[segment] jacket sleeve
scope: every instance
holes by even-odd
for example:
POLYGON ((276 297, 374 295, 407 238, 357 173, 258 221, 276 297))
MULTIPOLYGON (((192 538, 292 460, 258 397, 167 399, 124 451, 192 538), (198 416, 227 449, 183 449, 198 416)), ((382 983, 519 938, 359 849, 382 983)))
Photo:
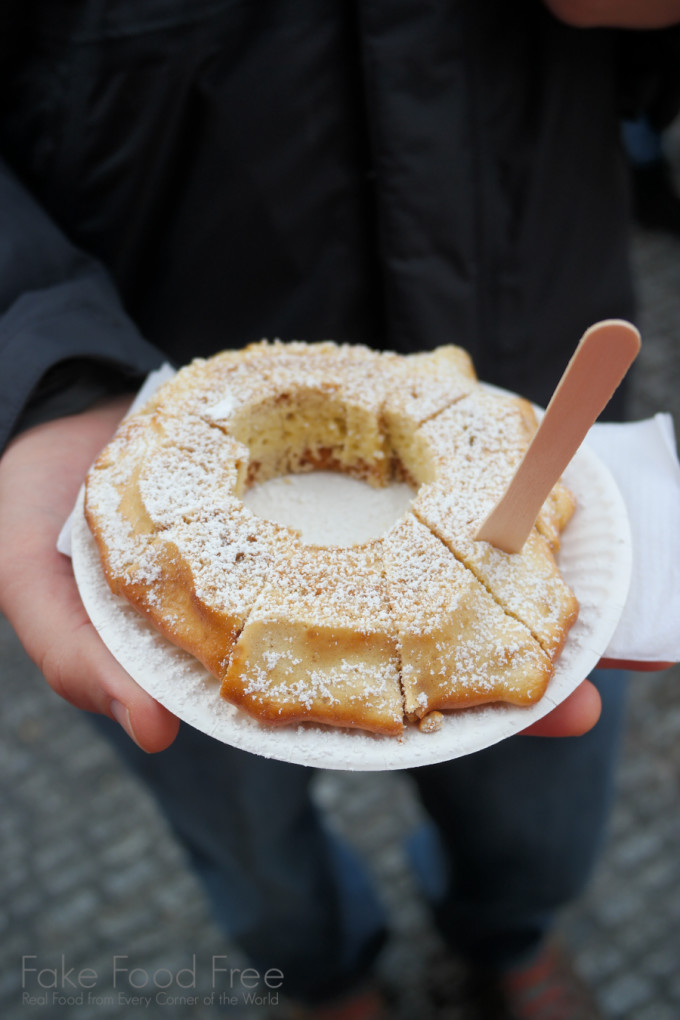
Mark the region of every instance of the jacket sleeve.
POLYGON ((74 247, 0 159, 0 451, 15 430, 42 420, 83 409, 104 394, 135 387, 144 375, 163 361, 163 353, 145 340, 125 312, 111 280, 99 263, 74 247))
POLYGON ((618 32, 617 64, 619 92, 622 117, 632 119, 645 116, 656 130, 662 131, 670 125, 680 111, 680 24, 667 29, 643 31, 622 31, 618 32))

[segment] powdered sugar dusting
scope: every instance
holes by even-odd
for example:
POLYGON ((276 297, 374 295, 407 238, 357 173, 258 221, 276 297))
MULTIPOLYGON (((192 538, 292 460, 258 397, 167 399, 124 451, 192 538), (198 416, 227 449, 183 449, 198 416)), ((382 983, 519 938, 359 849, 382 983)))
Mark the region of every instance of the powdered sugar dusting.
MULTIPOLYGON (((474 541, 475 532, 504 491, 531 437, 534 425, 529 405, 477 389, 422 427, 438 467, 436 482, 421 487, 413 505, 414 512, 478 578, 508 612, 529 627, 550 655, 558 648, 562 640, 564 623, 577 610, 567 586, 558 573, 547 541, 535 528, 520 555, 509 555, 484 542, 474 541)), ((557 528, 550 519, 553 509, 548 502, 543 509, 546 530, 551 533, 557 528)))
POLYGON ((425 527, 413 517, 408 517, 392 530, 385 541, 385 568, 401 642, 403 679, 407 713, 421 715, 424 708, 450 708, 457 704, 504 700, 525 704, 535 701, 542 695, 552 671, 550 660, 526 627, 508 616, 469 570, 425 527))
POLYGON ((578 498, 578 510, 565 535, 560 556, 561 567, 584 608, 567 641, 546 694, 538 704, 525 709, 499 704, 446 714, 438 732, 424 733, 410 726, 399 739, 351 730, 306 725, 279 727, 261 723, 217 696, 217 682, 190 656, 163 639, 128 604, 112 595, 103 577, 99 557, 82 514, 82 500, 74 521, 73 548, 75 573, 84 602, 105 643, 141 686, 183 719, 213 737, 254 753, 316 767, 353 770, 399 769, 436 763, 479 750, 515 733, 541 717, 573 690, 596 664, 614 629, 627 592, 630 564, 630 541, 626 513, 617 489, 598 459, 585 447, 580 450, 565 477, 578 498))
MULTIPOLYGON (((220 356, 209 364, 194 362, 153 399, 138 419, 131 419, 91 473, 88 485, 88 512, 100 522, 98 539, 122 590, 133 584, 174 635, 183 622, 159 581, 164 569, 188 571, 195 604, 232 622, 236 644, 219 655, 225 693, 251 710, 259 702, 271 720, 304 719, 393 731, 401 727, 403 688, 408 716, 501 696, 525 704, 547 679, 545 651, 554 651, 565 612, 549 547, 536 531, 524 554, 513 561, 471 538, 485 503, 495 498, 535 426, 520 401, 497 402, 491 429, 487 398, 457 366, 440 380, 428 355, 404 372, 405 358, 341 345, 281 345, 274 343, 220 356), (384 483, 394 464, 388 435, 408 450, 408 472, 417 476, 419 454, 428 457, 426 480, 412 505, 376 539, 321 548, 307 544, 298 532, 252 512, 240 498, 249 479, 280 466, 266 443, 267 430, 291 443, 298 471, 316 467, 325 459, 384 483), (413 554, 420 541, 429 547, 425 558, 413 554)), ((545 507, 544 517, 551 527, 553 507, 545 507)))

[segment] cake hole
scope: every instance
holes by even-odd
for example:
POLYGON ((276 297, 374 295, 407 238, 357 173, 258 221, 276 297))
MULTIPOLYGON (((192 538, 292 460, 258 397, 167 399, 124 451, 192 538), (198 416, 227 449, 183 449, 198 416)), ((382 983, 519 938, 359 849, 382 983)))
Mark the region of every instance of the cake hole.
POLYGON ((252 485, 243 496, 243 503, 257 516, 300 530, 305 544, 347 546, 381 537, 398 520, 405 514, 414 497, 414 489, 406 483, 393 483, 383 487, 374 487, 342 473, 327 471, 313 472, 280 476, 252 485))

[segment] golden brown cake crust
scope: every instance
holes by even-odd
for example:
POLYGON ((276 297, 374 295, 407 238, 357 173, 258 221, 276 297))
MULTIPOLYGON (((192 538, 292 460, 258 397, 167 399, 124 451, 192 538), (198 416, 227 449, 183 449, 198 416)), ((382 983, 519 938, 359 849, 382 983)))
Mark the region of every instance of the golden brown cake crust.
POLYGON ((267 723, 317 723, 397 736, 409 720, 423 720, 422 730, 432 729, 438 713, 496 701, 528 706, 542 697, 579 606, 555 564, 560 535, 575 508, 572 495, 560 482, 548 499, 521 554, 508 555, 472 538, 478 525, 502 490, 537 427, 533 409, 525 400, 482 390, 466 353, 453 346, 407 357, 351 345, 262 343, 193 362, 165 384, 140 412, 126 419, 87 475, 85 511, 110 587, 144 614, 170 641, 194 654, 219 681, 222 697, 267 723), (255 480, 328 467, 378 485, 405 478, 417 490, 410 510, 378 540, 349 547, 305 545, 297 532, 256 516, 242 503, 243 492, 255 480))

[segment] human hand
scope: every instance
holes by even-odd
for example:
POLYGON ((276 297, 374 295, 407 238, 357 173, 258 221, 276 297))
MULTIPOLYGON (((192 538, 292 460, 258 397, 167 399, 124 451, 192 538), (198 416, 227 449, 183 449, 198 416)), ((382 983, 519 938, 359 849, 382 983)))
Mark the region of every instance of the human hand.
MULTIPOLYGON (((579 687, 551 712, 543 718, 523 731, 524 735, 559 737, 570 736, 580 736, 594 727, 598 720, 601 712, 601 701, 599 693, 595 687, 589 680, 585 680, 579 687)), ((658 671, 672 667, 672 662, 642 662, 604 658, 598 662, 598 668, 643 672, 658 671)))
POLYGON ((141 748, 149 752, 163 750, 174 740, 180 722, 137 685, 106 648, 89 619, 78 592, 70 560, 56 550, 57 535, 74 505, 82 481, 97 453, 111 437, 130 400, 117 397, 81 414, 56 420, 24 432, 10 444, 0 463, 0 608, 14 628, 22 644, 55 692, 77 707, 116 719, 141 748))
POLYGON ((544 717, 522 731, 523 735, 550 737, 580 736, 592 729, 596 725, 601 713, 601 699, 598 690, 590 680, 586 679, 561 703, 544 717))
POLYGON ((680 0, 595 0, 544 0, 545 4, 558 19, 573 27, 582 29, 603 28, 640 29, 644 30, 668 28, 677 24, 680 20, 680 0))

